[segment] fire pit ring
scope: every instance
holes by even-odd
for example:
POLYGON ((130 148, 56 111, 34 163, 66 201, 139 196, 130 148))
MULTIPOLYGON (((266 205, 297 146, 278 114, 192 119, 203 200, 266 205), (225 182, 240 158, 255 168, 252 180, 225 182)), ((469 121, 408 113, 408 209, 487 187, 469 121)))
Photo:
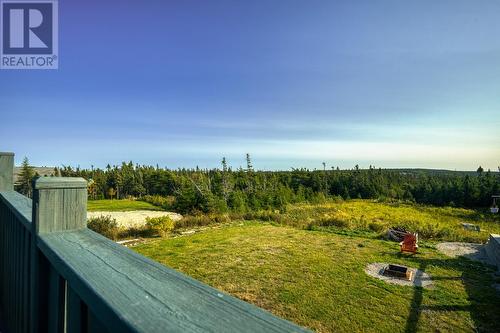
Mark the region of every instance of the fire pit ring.
POLYGON ((386 266, 383 272, 383 275, 389 276, 406 279, 406 280, 410 281, 412 280, 413 272, 412 270, 408 269, 408 267, 394 264, 388 264, 390 265, 386 266))
POLYGON ((405 286, 419 287, 428 288, 432 286, 433 282, 430 275, 422 271, 415 268, 410 267, 406 267, 407 271, 411 273, 411 278, 409 281, 406 277, 393 276, 384 274, 389 265, 392 265, 405 267, 401 265, 390 263, 369 263, 365 268, 365 273, 372 277, 379 279, 387 283, 405 286))

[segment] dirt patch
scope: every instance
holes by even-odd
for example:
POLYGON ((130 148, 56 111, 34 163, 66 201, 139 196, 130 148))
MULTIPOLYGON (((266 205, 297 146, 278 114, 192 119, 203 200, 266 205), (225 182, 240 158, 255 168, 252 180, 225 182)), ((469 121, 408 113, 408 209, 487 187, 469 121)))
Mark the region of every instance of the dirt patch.
POLYGON ((400 285, 405 286, 416 286, 420 287, 429 288, 433 283, 431 277, 426 273, 422 271, 415 268, 408 267, 408 270, 412 271, 412 280, 407 280, 405 279, 388 276, 383 275, 384 269, 390 264, 386 263, 374 263, 366 265, 365 272, 369 275, 384 281, 388 283, 400 285))
POLYGON ((437 244, 436 248, 442 253, 448 256, 453 257, 457 257, 462 256, 474 260, 489 263, 489 261, 484 248, 484 245, 480 244, 473 243, 453 242, 445 242, 437 244))
POLYGON ((128 228, 135 227, 140 227, 146 225, 146 217, 154 217, 169 216, 175 221, 179 220, 183 217, 179 214, 171 212, 153 211, 141 210, 136 211, 118 212, 101 211, 95 212, 87 212, 87 219, 94 217, 105 216, 110 216, 115 219, 120 227, 128 228))

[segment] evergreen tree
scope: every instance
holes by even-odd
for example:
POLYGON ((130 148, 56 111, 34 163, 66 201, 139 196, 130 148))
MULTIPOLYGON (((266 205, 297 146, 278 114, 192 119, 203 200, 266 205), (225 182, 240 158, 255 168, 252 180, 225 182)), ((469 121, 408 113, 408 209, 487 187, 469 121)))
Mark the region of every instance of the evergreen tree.
POLYGON ((29 165, 29 161, 27 157, 26 156, 23 160, 19 177, 18 192, 31 198, 32 196, 32 183, 35 176, 36 175, 33 167, 29 165))
POLYGON ((325 162, 323 170, 293 169, 289 171, 257 171, 253 169, 251 158, 246 154, 247 166, 233 171, 227 164, 227 160, 223 157, 220 169, 186 169, 170 170, 152 166, 135 165, 131 162, 102 169, 83 170, 78 168, 64 167, 60 169, 61 176, 81 177, 94 181, 88 197, 92 198, 121 198, 129 196, 140 197, 144 195, 169 196, 173 206, 181 212, 191 213, 212 211, 222 212, 228 209, 239 212, 261 209, 285 209, 287 204, 307 201, 316 203, 331 197, 402 200, 431 205, 452 205, 462 207, 489 207, 491 195, 500 193, 500 173, 492 171, 479 173, 427 170, 386 170, 372 166, 367 169, 361 169, 358 164, 352 170, 328 169, 325 162))
POLYGON ((250 155, 248 152, 246 155, 246 159, 247 169, 246 167, 247 172, 252 172, 253 170, 252 162, 251 161, 250 155))

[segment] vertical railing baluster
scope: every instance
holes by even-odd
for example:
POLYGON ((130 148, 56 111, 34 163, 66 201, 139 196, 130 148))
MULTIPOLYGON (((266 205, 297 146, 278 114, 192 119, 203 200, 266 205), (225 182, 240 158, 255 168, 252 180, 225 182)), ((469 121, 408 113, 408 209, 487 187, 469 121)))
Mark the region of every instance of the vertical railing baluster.
POLYGON ((88 323, 88 332, 91 333, 104 333, 108 332, 108 331, 105 327, 92 312, 89 309, 88 314, 88 319, 87 317, 88 323))
POLYGON ((65 282, 55 269, 50 266, 49 273, 48 303, 47 305, 48 311, 48 332, 64 332, 65 308, 65 282))
POLYGON ((80 298, 73 290, 70 286, 67 286, 67 320, 67 333, 87 333, 86 322, 86 311, 85 306, 82 302, 80 298))

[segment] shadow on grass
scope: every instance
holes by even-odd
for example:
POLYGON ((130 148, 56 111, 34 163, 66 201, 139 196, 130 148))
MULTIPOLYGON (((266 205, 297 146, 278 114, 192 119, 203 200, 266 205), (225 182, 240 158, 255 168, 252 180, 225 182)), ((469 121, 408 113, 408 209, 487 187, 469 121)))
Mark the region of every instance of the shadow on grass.
POLYGON ((422 287, 415 287, 410 311, 405 328, 405 333, 412 333, 417 332, 420 318, 422 311, 468 311, 474 323, 475 331, 482 332, 497 332, 500 319, 500 297, 495 291, 492 286, 494 270, 480 263, 463 258, 439 259, 422 259, 417 256, 412 256, 412 260, 418 264, 418 269, 425 271, 428 266, 432 266, 446 268, 453 268, 461 271, 461 277, 432 277, 433 280, 461 280, 468 295, 468 305, 447 304, 427 305, 422 305, 423 301, 424 291, 422 287))

